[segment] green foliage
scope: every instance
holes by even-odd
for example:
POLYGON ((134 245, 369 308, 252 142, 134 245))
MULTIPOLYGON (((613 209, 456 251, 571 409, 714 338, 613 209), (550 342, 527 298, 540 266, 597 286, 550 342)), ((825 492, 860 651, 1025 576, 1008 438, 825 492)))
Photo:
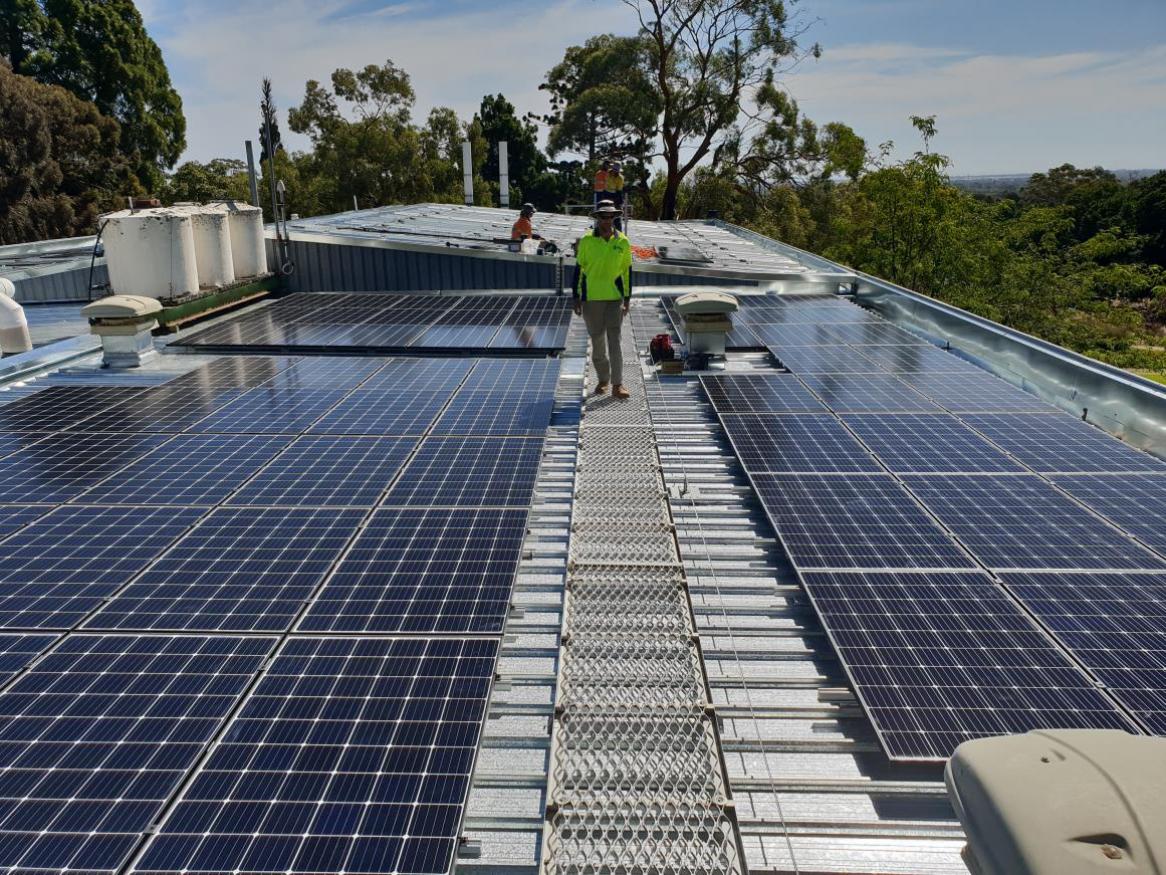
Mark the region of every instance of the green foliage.
POLYGON ((94 103, 99 112, 116 120, 121 127, 120 148, 142 184, 150 189, 161 181, 161 170, 173 166, 185 147, 185 121, 179 96, 172 86, 160 49, 149 36, 132 0, 8 0, 0 5, 0 51, 8 57, 15 69, 45 84, 61 86, 83 100, 94 103))
POLYGON ((159 191, 159 198, 167 205, 183 201, 202 202, 227 199, 248 202, 250 197, 246 166, 243 161, 232 159, 213 159, 205 163, 192 161, 183 163, 168 177, 159 191))
POLYGON ((117 122, 100 114, 92 104, 81 101, 63 89, 42 85, 27 77, 16 75, 0 60, 0 245, 84 234, 93 231, 98 213, 115 207, 122 196, 141 193, 127 163, 118 151, 119 131, 117 122))
POLYGON ((516 205, 537 196, 535 204, 540 210, 553 210, 557 203, 552 199, 548 201, 546 187, 539 189, 539 182, 547 168, 547 160, 539 147, 537 127, 528 120, 519 119, 513 105, 501 94, 484 96, 475 120, 480 126, 486 150, 480 174, 488 180, 498 180, 500 175, 498 143, 504 141, 508 143, 508 161, 510 190, 510 202, 516 205))

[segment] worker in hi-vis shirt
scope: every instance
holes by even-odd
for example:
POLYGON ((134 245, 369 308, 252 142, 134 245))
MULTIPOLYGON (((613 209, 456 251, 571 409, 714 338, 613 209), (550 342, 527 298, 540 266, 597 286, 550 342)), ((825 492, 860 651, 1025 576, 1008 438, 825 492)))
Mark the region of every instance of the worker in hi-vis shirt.
POLYGON ((595 394, 604 394, 612 383, 614 397, 625 399, 630 396, 622 380, 621 328, 623 319, 630 307, 632 254, 628 238, 614 227, 614 222, 622 213, 610 200, 602 200, 592 214, 596 221, 593 232, 581 238, 576 247, 578 274, 574 291, 574 312, 583 315, 592 346, 592 359, 598 382, 595 394))

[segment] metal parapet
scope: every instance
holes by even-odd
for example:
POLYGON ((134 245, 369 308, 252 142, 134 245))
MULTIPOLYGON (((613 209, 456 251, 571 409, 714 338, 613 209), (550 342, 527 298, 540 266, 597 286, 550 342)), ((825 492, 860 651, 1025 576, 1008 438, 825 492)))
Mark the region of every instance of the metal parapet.
POLYGON ((700 650, 647 403, 639 359, 628 330, 624 345, 625 381, 633 396, 627 401, 591 396, 584 410, 580 432, 552 744, 543 849, 545 875, 618 873, 741 873, 743 855, 700 650))

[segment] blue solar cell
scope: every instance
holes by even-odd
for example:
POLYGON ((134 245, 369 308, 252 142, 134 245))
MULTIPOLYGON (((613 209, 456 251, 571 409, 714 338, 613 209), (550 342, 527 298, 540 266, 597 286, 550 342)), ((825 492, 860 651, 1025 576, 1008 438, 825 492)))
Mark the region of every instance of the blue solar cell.
POLYGON ((6 539, 0 547, 0 628, 71 629, 186 532, 204 511, 186 508, 102 507, 65 506, 56 509, 6 539))
POLYGON ((288 445, 292 439, 288 436, 256 435, 186 434, 178 436, 75 499, 78 504, 115 504, 209 506, 219 504, 288 445))
POLYGON ((947 759, 960 743, 975 738, 1053 728, 1101 728, 1135 730, 1132 724, 1032 622, 992 579, 981 573, 804 573, 803 580, 888 754, 894 759, 937 760, 947 759))
POLYGON ((304 436, 297 439, 226 502, 230 505, 317 507, 332 506, 371 507, 377 503, 417 443, 416 438, 393 438, 304 436))
POLYGON ((804 569, 868 569, 889 568, 912 569, 957 569, 975 567, 973 562, 890 475, 859 476, 751 474, 751 478, 767 513, 795 565, 804 569))
POLYGON ((227 388, 250 388, 260 385, 293 365, 301 359, 290 357, 262 356, 220 356, 207 364, 190 371, 168 382, 167 387, 184 387, 204 389, 227 388))
POLYGON ((1056 408, 992 375, 982 371, 957 373, 929 371, 897 374, 898 378, 946 409, 959 413, 970 412, 1002 412, 1017 411, 1054 412, 1056 408))
POLYGON ((553 397, 534 395, 527 397, 501 397, 489 392, 461 392, 457 394, 433 426, 433 434, 480 436, 497 435, 544 435, 549 424, 553 408, 553 397))
POLYGON ((759 324, 750 326, 757 336, 762 345, 783 349, 788 346, 840 346, 843 342, 842 337, 834 333, 835 325, 819 324, 759 324))
POLYGON ((40 505, 13 505, 11 506, 0 506, 0 538, 4 538, 52 510, 50 506, 40 505))
POLYGON ((212 432, 237 434, 258 433, 300 434, 346 397, 348 390, 327 390, 284 388, 259 386, 187 429, 192 432, 203 433, 212 432))
POLYGON ((838 413, 859 412, 941 412, 936 405, 890 374, 845 374, 807 375, 802 378, 806 385, 830 408, 838 413))
POLYGON ((977 434, 957 418, 947 414, 908 414, 871 413, 845 415, 843 420, 889 470, 896 474, 913 473, 937 473, 1024 472, 1024 468, 977 434))
POLYGON ((554 393, 560 372, 560 362, 556 359, 526 360, 500 360, 478 359, 476 366, 464 383, 460 393, 481 392, 512 393, 528 396, 548 396, 554 393))
POLYGON ((139 873, 203 872, 306 873, 446 873, 450 870, 497 653, 496 640, 452 640, 318 639, 289 640, 146 850, 136 869, 139 873))
POLYGON ((0 809, 0 866, 13 872, 34 870, 116 872, 122 868, 227 717, 276 642, 272 639, 183 637, 70 636, 0 694, 0 797, 8 801, 0 809))
POLYGON ((0 433, 0 459, 10 455, 21 453, 28 447, 49 436, 50 432, 16 432, 12 433, 0 433))
POLYGON ((1166 517, 1166 475, 1152 474, 1121 474, 1117 475, 1068 475, 1049 478, 1055 485, 1159 553, 1166 556, 1166 527, 1161 523, 1166 517))
POLYGON ((871 455, 846 429, 836 418, 828 414, 791 416, 739 414, 721 414, 721 419, 736 453, 746 470, 752 473, 768 471, 783 472, 879 472, 883 470, 871 455))
POLYGON ((171 438, 161 434, 94 434, 65 432, 52 435, 21 452, 0 461, 0 494, 7 503, 60 503, 75 497, 111 475, 125 468, 171 438))
POLYGON ((510 595, 525 535, 527 510, 492 509, 385 508, 375 511, 349 551, 316 597, 299 626, 300 631, 321 632, 501 633, 509 607, 510 595))
POLYGON ((7 404, 0 405, 0 432, 55 431, 73 426, 119 403, 137 397, 148 390, 139 388, 81 386, 53 386, 7 404))
POLYGON ((70 427, 74 430, 85 431, 179 433, 242 395, 247 390, 239 388, 208 388, 193 384, 178 385, 172 383, 150 389, 130 399, 106 408, 101 412, 70 427))
POLYGON ((772 353, 785 368, 798 374, 882 373, 882 368, 854 347, 840 344, 836 346, 796 346, 788 345, 773 348, 772 353))
POLYGON ((474 360, 469 358, 446 359, 438 358, 418 358, 406 357, 389 360, 382 369, 368 378, 359 388, 357 395, 379 391, 383 394, 402 393, 430 394, 434 396, 448 396, 461 384, 474 365, 474 360))
POLYGON ((452 389, 437 394, 424 391, 395 391, 387 390, 355 391, 316 421, 308 431, 312 434, 389 436, 421 436, 429 429, 447 402, 452 389))
POLYGON ((1068 472, 1153 472, 1166 473, 1166 463, 1146 453, 1133 448, 1099 429, 1065 413, 1056 412, 1047 414, 972 414, 962 416, 965 422, 1030 468, 1041 473, 1068 472))
POLYGON ((925 345, 925 341, 910 333, 892 324, 880 321, 852 324, 834 324, 830 326, 831 334, 843 342, 862 347, 869 345, 925 345))
POLYGON ((1150 569, 1166 567, 1166 560, 1149 552, 1038 477, 1025 475, 905 476, 908 486, 966 547, 990 569, 1150 569))
POLYGON ((348 544, 366 513, 362 510, 324 509, 218 508, 88 621, 87 629, 194 631, 286 631, 348 544))
POLYGON ((0 683, 6 683, 52 645, 59 637, 54 634, 7 634, 0 634, 0 683))
POLYGON ((460 506, 529 506, 544 444, 541 438, 434 438, 424 441, 383 501, 387 505, 460 506))
POLYGON ((725 413, 783 413, 826 412, 825 406, 793 375, 767 374, 704 375, 701 380, 707 395, 718 411, 725 413))
POLYGON ((1091 573, 1085 574, 1003 574, 1003 580, 1011 592, 1050 630, 1054 637, 1154 734, 1166 735, 1166 575, 1142 573, 1091 573))
POLYGON ((908 373, 919 372, 942 373, 946 372, 962 374, 977 375, 981 373, 975 366, 961 359, 949 351, 932 346, 922 345, 863 345, 861 349, 862 355, 884 369, 893 373, 908 373))
POLYGON ((292 389, 339 390, 356 388, 378 372, 388 360, 379 358, 325 357, 315 357, 304 359, 275 375, 261 385, 265 388, 292 389))

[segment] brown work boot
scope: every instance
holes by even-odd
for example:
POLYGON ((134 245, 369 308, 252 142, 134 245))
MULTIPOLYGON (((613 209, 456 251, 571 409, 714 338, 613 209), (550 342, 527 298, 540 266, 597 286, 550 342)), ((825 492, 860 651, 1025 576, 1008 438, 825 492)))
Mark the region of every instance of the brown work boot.
POLYGON ((608 389, 608 382, 599 382, 594 390, 594 394, 598 395, 602 395, 606 393, 608 389))
POLYGON ((621 399, 626 399, 630 397, 630 393, 622 383, 615 386, 613 392, 614 397, 621 399))

